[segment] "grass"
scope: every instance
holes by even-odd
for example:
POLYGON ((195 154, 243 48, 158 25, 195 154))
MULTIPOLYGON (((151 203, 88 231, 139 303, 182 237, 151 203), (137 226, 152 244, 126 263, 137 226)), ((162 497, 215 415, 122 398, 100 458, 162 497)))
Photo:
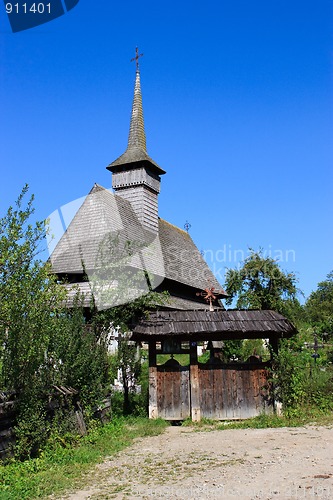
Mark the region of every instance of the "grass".
MULTIPOLYGON (((190 355, 188 354, 174 354, 173 357, 176 360, 183 366, 188 366, 190 362, 190 355)), ((158 354, 157 357, 157 364, 160 365, 164 364, 167 361, 171 358, 171 354, 158 354)), ((203 363, 207 362, 210 356, 209 350, 208 352, 207 350, 204 354, 198 357, 198 361, 202 363, 203 363)))
POLYGON ((182 425, 185 426, 192 426, 197 430, 203 430, 201 431, 212 430, 239 429, 262 428, 293 427, 297 427, 307 425, 314 425, 333 426, 333 413, 321 413, 310 408, 303 411, 298 415, 291 417, 263 414, 256 417, 244 420, 215 421, 204 418, 197 422, 193 422, 189 419, 184 421, 182 425))
POLYGON ((145 418, 122 418, 113 421, 103 427, 98 427, 87 436, 77 440, 75 447, 71 441, 67 445, 65 440, 55 437, 49 448, 42 452, 40 457, 23 462, 12 461, 5 465, 0 465, 0 500, 18 500, 42 498, 52 494, 56 495, 68 489, 80 486, 89 479, 88 475, 94 465, 101 462, 106 458, 113 455, 132 443, 135 438, 140 437, 156 435, 162 432, 167 424, 161 420, 149 420, 145 418))
MULTIPOLYGON (((55 436, 47 449, 41 453, 41 457, 23 462, 12 461, 5 465, 0 466, 0 500, 9 500, 45 498, 50 495, 58 495, 69 489, 81 488, 90 481, 92 467, 118 452, 131 444, 135 438, 161 434, 168 424, 162 420, 150 420, 146 418, 118 418, 103 427, 97 427, 87 436, 83 438, 72 439, 55 436)), ((203 419, 199 422, 184 421, 183 425, 192 427, 194 431, 206 431, 213 430, 303 426, 309 424, 333 426, 333 413, 327 414, 322 414, 317 411, 308 409, 297 416, 290 418, 273 415, 263 415, 243 421, 234 421, 220 422, 203 419)), ((147 456, 145 461, 140 468, 149 472, 151 466, 158 469, 162 477, 162 467, 158 468, 158 463, 150 463, 151 457, 147 456)), ((200 466, 190 461, 191 467, 200 466)), ((164 469, 167 464, 163 463, 164 469)))
MULTIPOLYGON (((190 358, 189 354, 174 354, 173 357, 176 360, 181 364, 179 365, 185 366, 189 365, 190 359, 190 358)), ((171 355, 167 354, 158 354, 157 357, 157 364, 160 365, 164 364, 164 363, 170 359, 171 359, 171 355)))

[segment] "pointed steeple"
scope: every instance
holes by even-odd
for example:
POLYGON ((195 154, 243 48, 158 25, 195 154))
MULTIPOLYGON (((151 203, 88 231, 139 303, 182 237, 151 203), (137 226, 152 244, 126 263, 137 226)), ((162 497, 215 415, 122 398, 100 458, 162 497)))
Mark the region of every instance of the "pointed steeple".
POLYGON ((139 66, 138 61, 140 56, 136 48, 136 57, 131 60, 136 60, 136 74, 131 118, 127 149, 122 155, 106 168, 112 172, 112 186, 116 194, 122 197, 130 202, 139 220, 145 228, 156 233, 158 230, 158 195, 160 191, 161 176, 166 172, 158 166, 150 157, 147 153, 143 113, 139 66))
POLYGON ((146 137, 144 127, 144 122, 142 104, 142 100, 140 78, 140 73, 137 68, 136 75, 135 85, 134 92, 134 97, 133 101, 131 118, 127 149, 132 148, 141 148, 145 154, 147 154, 146 145, 146 137))
POLYGON ((139 65, 138 64, 138 59, 140 56, 137 49, 136 52, 136 57, 131 60, 136 60, 136 75, 133 100, 129 134, 128 139, 128 144, 125 153, 118 158, 106 168, 112 172, 120 171, 119 166, 123 171, 126 164, 130 168, 137 168, 144 165, 151 169, 155 174, 160 175, 165 174, 165 171, 158 166, 147 153, 146 140, 143 112, 139 65))

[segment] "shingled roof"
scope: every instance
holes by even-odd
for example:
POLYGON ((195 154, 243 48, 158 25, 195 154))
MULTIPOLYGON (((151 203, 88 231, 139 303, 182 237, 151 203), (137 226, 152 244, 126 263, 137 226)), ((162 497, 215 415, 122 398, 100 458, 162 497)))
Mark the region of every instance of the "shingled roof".
MULTIPOLYGON (((59 275, 83 275, 110 263, 114 258, 133 268, 146 271, 154 276, 152 284, 154 289, 166 278, 171 281, 185 285, 198 290, 204 290, 208 285, 218 290, 222 289, 220 285, 187 232, 159 218, 159 231, 156 235, 144 229, 136 216, 130 202, 102 187, 96 184, 87 196, 55 248, 50 258, 54 272, 59 275), (107 262, 101 260, 100 252, 106 240, 109 251, 107 257, 107 262)), ((222 296, 227 295, 222 291, 217 295, 222 296)))
POLYGON ((132 340, 160 340, 164 337, 178 337, 184 340, 220 340, 250 338, 272 338, 289 337, 297 332, 295 327, 283 316, 279 313, 269 310, 220 310, 211 312, 206 310, 186 310, 181 311, 161 311, 151 312, 147 318, 142 318, 133 329, 132 340))

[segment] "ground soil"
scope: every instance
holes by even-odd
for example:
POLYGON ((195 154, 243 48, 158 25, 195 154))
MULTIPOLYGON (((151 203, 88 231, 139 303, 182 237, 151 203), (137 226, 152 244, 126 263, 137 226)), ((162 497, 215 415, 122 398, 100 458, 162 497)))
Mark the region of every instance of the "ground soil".
POLYGON ((135 440, 133 445, 96 467, 92 473, 89 487, 63 497, 69 500, 98 499, 210 499, 232 500, 277 499, 281 500, 321 498, 326 500, 333 499, 333 428, 310 426, 298 428, 255 429, 239 430, 211 430, 199 431, 192 428, 171 426, 162 435, 135 440))

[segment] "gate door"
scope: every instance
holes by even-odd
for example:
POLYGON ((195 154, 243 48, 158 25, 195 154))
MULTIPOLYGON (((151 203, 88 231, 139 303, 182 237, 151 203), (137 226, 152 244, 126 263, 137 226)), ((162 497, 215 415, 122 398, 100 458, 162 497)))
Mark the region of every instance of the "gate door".
POLYGON ((163 365, 157 366, 157 389, 156 393, 157 399, 157 413, 159 417, 168 420, 184 420, 191 416, 190 402, 189 366, 180 366, 174 359, 172 364, 168 362, 163 365))
POLYGON ((222 366, 205 364, 199 366, 200 404, 200 411, 201 417, 217 420, 234 419, 244 419, 257 416, 263 412, 267 413, 271 413, 273 408, 269 403, 267 396, 267 382, 268 374, 266 369, 259 365, 252 366, 245 364, 222 366))

